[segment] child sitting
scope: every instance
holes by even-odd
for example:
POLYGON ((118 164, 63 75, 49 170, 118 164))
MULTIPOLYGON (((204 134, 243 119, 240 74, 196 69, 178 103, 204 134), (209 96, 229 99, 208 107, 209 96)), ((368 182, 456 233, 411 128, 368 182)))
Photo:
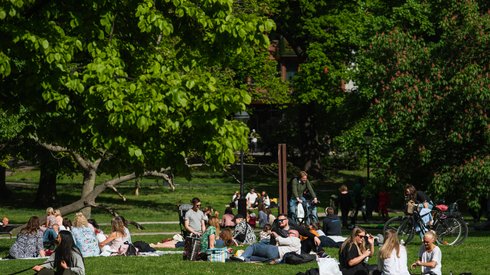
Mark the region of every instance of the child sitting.
POLYGON ((269 245, 271 236, 272 228, 270 224, 266 224, 265 226, 264 224, 263 230, 259 233, 260 241, 261 242, 269 245))

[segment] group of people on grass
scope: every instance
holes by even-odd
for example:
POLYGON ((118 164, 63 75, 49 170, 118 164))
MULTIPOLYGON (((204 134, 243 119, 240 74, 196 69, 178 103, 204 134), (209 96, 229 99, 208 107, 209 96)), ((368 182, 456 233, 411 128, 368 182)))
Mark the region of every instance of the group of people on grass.
MULTIPOLYGON (((342 274, 351 275, 360 274, 409 275, 407 260, 407 252, 405 248, 399 241, 396 231, 392 229, 386 230, 384 238, 384 242, 378 252, 378 265, 367 265, 367 260, 374 255, 374 237, 366 232, 365 230, 359 227, 355 227, 349 237, 342 244, 339 251, 339 261, 342 274)), ((422 274, 442 275, 442 254, 440 249, 435 243, 437 238, 435 231, 427 231, 423 237, 423 242, 418 255, 418 260, 409 266, 413 269, 420 267, 422 274)))
POLYGON ((67 218, 63 219, 59 211, 53 210, 51 207, 47 209, 45 222, 41 224, 41 219, 36 216, 32 216, 28 221, 25 227, 21 229, 17 236, 16 240, 10 249, 8 258, 20 259, 21 258, 49 257, 45 264, 32 268, 40 274, 49 274, 52 270, 64 271, 68 274, 85 274, 83 260, 84 257, 117 255, 121 254, 124 247, 131 242, 131 235, 125 223, 125 219, 120 216, 114 217, 111 221, 111 232, 107 235, 99 229, 97 222, 92 219, 87 219, 82 212, 76 213, 73 222, 67 218))
MULTIPOLYGON (((233 219, 235 226, 223 226, 222 220, 217 216, 208 217, 200 210, 201 202, 197 197, 191 201, 193 206, 186 214, 184 220, 184 225, 189 234, 200 237, 200 245, 201 259, 205 259, 207 250, 213 248, 243 245, 247 245, 242 254, 231 256, 232 260, 245 262, 256 261, 275 263, 280 263, 286 253, 309 254, 313 252, 322 257, 326 256, 323 247, 338 247, 340 268, 343 274, 409 274, 407 262, 407 252, 405 248, 400 242, 395 231, 391 230, 385 231, 384 242, 378 252, 378 265, 367 265, 367 259, 375 254, 375 238, 360 227, 355 227, 349 237, 345 238, 341 235, 342 222, 332 208, 328 207, 322 226, 312 225, 308 227, 294 223, 286 214, 280 214, 273 224, 266 224, 257 238, 253 229, 247 222, 247 218, 239 214, 235 215, 233 219)), ((411 264, 412 268, 421 267, 423 273, 441 274, 442 258, 441 250, 435 245, 436 235, 432 230, 423 234, 423 245, 419 253, 419 260, 411 264)))

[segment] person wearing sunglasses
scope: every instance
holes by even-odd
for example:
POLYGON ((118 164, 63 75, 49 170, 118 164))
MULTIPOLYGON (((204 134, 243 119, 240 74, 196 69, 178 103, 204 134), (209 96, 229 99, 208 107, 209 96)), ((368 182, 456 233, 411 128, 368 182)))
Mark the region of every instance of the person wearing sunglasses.
POLYGON ((275 237, 278 245, 274 245, 263 243, 264 242, 255 243, 247 247, 242 255, 238 257, 232 256, 231 259, 235 261, 247 262, 254 261, 272 261, 272 263, 280 262, 286 253, 293 252, 299 254, 301 253, 301 245, 298 231, 292 229, 287 232, 287 237, 281 237, 275 232, 270 233, 275 237))
POLYGON ((200 210, 201 204, 201 202, 199 198, 196 197, 191 200, 191 202, 193 206, 190 210, 186 212, 184 219, 184 226, 187 231, 191 234, 197 235, 201 235, 206 230, 205 223, 207 219, 204 213, 200 210))
POLYGON ((367 265, 367 258, 373 256, 374 252, 374 237, 370 235, 363 229, 359 227, 354 227, 350 236, 342 244, 339 251, 339 258, 340 268, 343 275, 351 275, 368 274, 373 271, 377 270, 377 265, 367 265))
MULTIPOLYGON (((271 230, 279 236, 283 237, 287 237, 289 230, 294 230, 298 231, 300 236, 305 237, 305 239, 301 241, 301 253, 310 253, 313 249, 316 253, 322 256, 324 252, 320 245, 321 245, 321 240, 307 228, 303 226, 296 224, 292 222, 288 218, 286 214, 280 214, 274 223, 271 230)), ((271 244, 275 244, 276 242, 274 235, 271 238, 271 244)))

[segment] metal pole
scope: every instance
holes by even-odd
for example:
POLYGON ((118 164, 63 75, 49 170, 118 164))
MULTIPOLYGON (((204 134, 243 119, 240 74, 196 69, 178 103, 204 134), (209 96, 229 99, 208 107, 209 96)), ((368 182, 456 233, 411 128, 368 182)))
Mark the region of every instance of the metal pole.
POLYGON ((244 155, 243 151, 240 151, 240 171, 241 175, 240 188, 240 197, 238 201, 238 213, 246 217, 247 212, 246 205, 246 200, 244 192, 244 164, 243 159, 244 155))
POLYGON ((368 143, 367 148, 367 184, 369 184, 370 174, 370 158, 369 149, 370 145, 368 143))
POLYGON ((241 173, 240 190, 240 196, 243 197, 244 197, 244 165, 243 158, 244 156, 243 151, 240 151, 240 164, 241 170, 240 168, 241 173))

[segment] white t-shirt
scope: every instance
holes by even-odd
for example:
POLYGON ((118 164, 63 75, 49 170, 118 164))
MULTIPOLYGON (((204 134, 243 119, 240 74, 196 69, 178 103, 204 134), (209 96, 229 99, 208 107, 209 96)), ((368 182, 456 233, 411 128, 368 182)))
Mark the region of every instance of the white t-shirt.
POLYGON ((247 202, 249 205, 253 203, 255 203, 256 200, 258 196, 257 193, 252 193, 248 192, 246 196, 247 202))
POLYGON ((405 246, 400 245, 399 257, 397 256, 396 249, 393 249, 389 258, 385 259, 379 259, 378 266, 383 275, 410 275, 407 266, 407 254, 405 246))
POLYGON ((439 247, 435 246, 433 250, 431 252, 427 252, 425 249, 424 245, 422 245, 419 252, 419 256, 424 263, 434 261, 438 264, 433 268, 423 266, 421 267, 422 273, 426 273, 430 271, 431 271, 438 275, 442 275, 442 253, 439 247))

